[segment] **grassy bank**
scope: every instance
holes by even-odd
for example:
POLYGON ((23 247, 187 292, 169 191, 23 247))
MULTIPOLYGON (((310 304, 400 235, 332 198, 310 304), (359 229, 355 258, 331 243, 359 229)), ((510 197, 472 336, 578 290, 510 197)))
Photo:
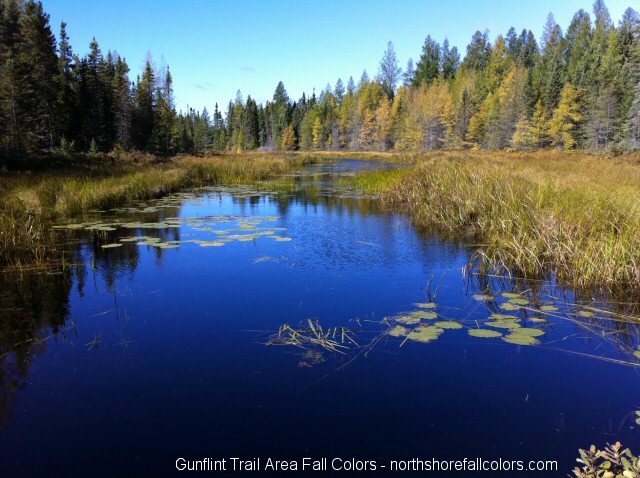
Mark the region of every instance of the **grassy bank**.
POLYGON ((553 271, 559 279, 581 289, 605 286, 608 290, 629 289, 640 290, 640 165, 631 158, 608 159, 586 155, 544 151, 533 153, 491 153, 455 152, 423 154, 409 171, 368 173, 354 179, 355 184, 368 193, 381 195, 383 204, 390 209, 407 211, 418 226, 437 230, 441 233, 460 236, 480 245, 476 259, 483 268, 505 269, 530 277, 543 276, 553 271))
POLYGON ((55 237, 49 223, 81 216, 86 210, 110 208, 128 202, 161 196, 183 188, 215 184, 249 183, 273 178, 312 162, 314 158, 308 155, 256 154, 224 155, 203 158, 183 157, 164 162, 148 161, 126 161, 112 162, 110 158, 93 158, 86 162, 67 168, 44 168, 36 172, 4 173, 0 180, 0 265, 44 264, 55 251, 55 237))

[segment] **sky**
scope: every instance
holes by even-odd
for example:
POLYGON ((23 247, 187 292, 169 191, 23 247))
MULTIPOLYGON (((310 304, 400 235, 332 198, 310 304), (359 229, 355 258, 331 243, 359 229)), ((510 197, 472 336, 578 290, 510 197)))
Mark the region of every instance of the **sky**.
MULTIPOLYGON (((315 90, 317 95, 329 84, 333 87, 339 77, 345 84, 352 75, 356 84, 365 68, 372 79, 389 41, 393 42, 399 65, 404 68, 410 56, 417 63, 426 35, 441 43, 447 37, 451 46, 457 46, 462 58, 474 31, 488 29, 491 41, 513 26, 518 33, 524 28, 531 29, 539 41, 548 13, 552 13, 564 32, 575 12, 581 8, 592 14, 592 2, 576 0, 324 0, 102 0, 41 0, 57 39, 61 21, 67 22, 67 30, 74 52, 82 56, 88 53, 91 40, 96 38, 104 55, 110 49, 125 58, 131 69, 130 76, 132 80, 141 72, 149 51, 156 66, 169 65, 173 77, 176 109, 186 111, 188 106, 200 111, 205 107, 212 113, 217 102, 222 112, 240 89, 245 101, 248 94, 260 104, 270 100, 279 81, 283 81, 289 97, 294 100, 315 90)), ((627 7, 640 10, 637 0, 604 0, 616 25, 627 7)))

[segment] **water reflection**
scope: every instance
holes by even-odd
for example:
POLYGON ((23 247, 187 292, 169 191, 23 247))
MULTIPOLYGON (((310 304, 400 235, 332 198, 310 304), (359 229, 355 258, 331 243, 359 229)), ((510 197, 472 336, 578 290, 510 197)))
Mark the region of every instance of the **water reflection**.
POLYGON ((86 216, 81 223, 60 229, 61 240, 71 248, 65 269, 52 274, 0 275, 0 423, 0 458, 10 477, 55 474, 68 467, 64 451, 75 444, 80 451, 75 467, 88 468, 115 443, 125 451, 95 473, 111 476, 121 467, 147 474, 166 471, 165 457, 187 452, 209 455, 278 453, 293 460, 305 453, 323 454, 358 453, 364 458, 409 458, 426 450, 443 459, 455 453, 532 458, 540 457, 563 459, 569 471, 577 449, 593 442, 620 439, 627 442, 634 435, 626 416, 637 407, 637 370, 621 363, 637 364, 638 328, 634 306, 585 300, 551 281, 526 281, 476 274, 465 268, 474 249, 415 230, 404 217, 381 213, 376 200, 336 186, 335 178, 378 164, 344 161, 314 167, 284 180, 286 188, 245 186, 202 188, 86 216), (327 348, 312 342, 265 347, 284 325, 318 338, 309 321, 343 347, 327 348), (538 346, 520 346, 502 340, 512 329, 494 326, 496 314, 511 327, 540 330, 538 346), (502 336, 482 339, 469 335, 470 329, 496 329, 502 336), (31 449, 42 450, 43 464, 29 462, 31 449), (630 393, 612 393, 613 383, 622 385, 630 393), (397 325, 410 332, 390 334, 397 325), (95 429, 90 443, 82 438, 95 429))

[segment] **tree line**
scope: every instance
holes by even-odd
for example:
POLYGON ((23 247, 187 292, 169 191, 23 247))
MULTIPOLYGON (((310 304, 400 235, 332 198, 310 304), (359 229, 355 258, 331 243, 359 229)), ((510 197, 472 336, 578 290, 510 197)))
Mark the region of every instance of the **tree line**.
POLYGON ((223 150, 279 149, 284 150, 340 150, 527 149, 543 147, 640 150, 640 16, 629 7, 616 27, 603 0, 593 2, 593 17, 582 8, 574 16, 565 32, 550 13, 539 41, 527 28, 519 33, 513 28, 491 42, 487 31, 474 33, 463 57, 445 38, 441 45, 428 34, 416 64, 410 59, 404 69, 399 67, 392 42, 388 42, 374 79, 364 71, 356 84, 352 76, 345 85, 341 78, 321 91, 292 101, 280 81, 271 100, 261 104, 239 92, 222 113, 216 103, 214 110, 175 112, 170 68, 155 70, 149 58, 141 75, 131 82, 126 60, 111 52, 103 55, 95 38, 87 55, 81 58, 72 51, 64 22, 56 41, 41 3, 33 1, 0 0, 0 116, 5 127, 0 132, 0 154, 7 158, 53 151, 103 152, 134 149, 162 155, 223 150))

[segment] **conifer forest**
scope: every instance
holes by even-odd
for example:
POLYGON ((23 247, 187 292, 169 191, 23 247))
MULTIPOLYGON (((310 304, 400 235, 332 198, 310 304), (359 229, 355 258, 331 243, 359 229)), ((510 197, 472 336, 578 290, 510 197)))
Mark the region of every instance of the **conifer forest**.
POLYGON ((0 152, 3 162, 50 154, 139 150, 163 157, 182 153, 197 154, 212 150, 242 150, 409 151, 470 148, 485 150, 546 148, 630 151, 640 148, 640 16, 630 7, 617 22, 611 17, 603 0, 595 0, 592 13, 579 9, 569 24, 561 27, 550 13, 539 39, 528 28, 519 32, 512 28, 490 41, 488 31, 471 33, 469 44, 460 49, 427 33, 423 45, 416 45, 416 62, 410 59, 403 69, 398 63, 392 41, 388 42, 374 75, 363 71, 359 78, 337 79, 322 90, 290 99, 282 81, 276 85, 272 100, 262 104, 239 92, 229 103, 199 110, 175 111, 170 67, 155 68, 149 57, 142 72, 132 72, 125 59, 104 48, 94 39, 82 57, 73 49, 63 22, 56 37, 41 2, 8 0, 0 2, 0 116, 3 127, 0 131, 0 152))

